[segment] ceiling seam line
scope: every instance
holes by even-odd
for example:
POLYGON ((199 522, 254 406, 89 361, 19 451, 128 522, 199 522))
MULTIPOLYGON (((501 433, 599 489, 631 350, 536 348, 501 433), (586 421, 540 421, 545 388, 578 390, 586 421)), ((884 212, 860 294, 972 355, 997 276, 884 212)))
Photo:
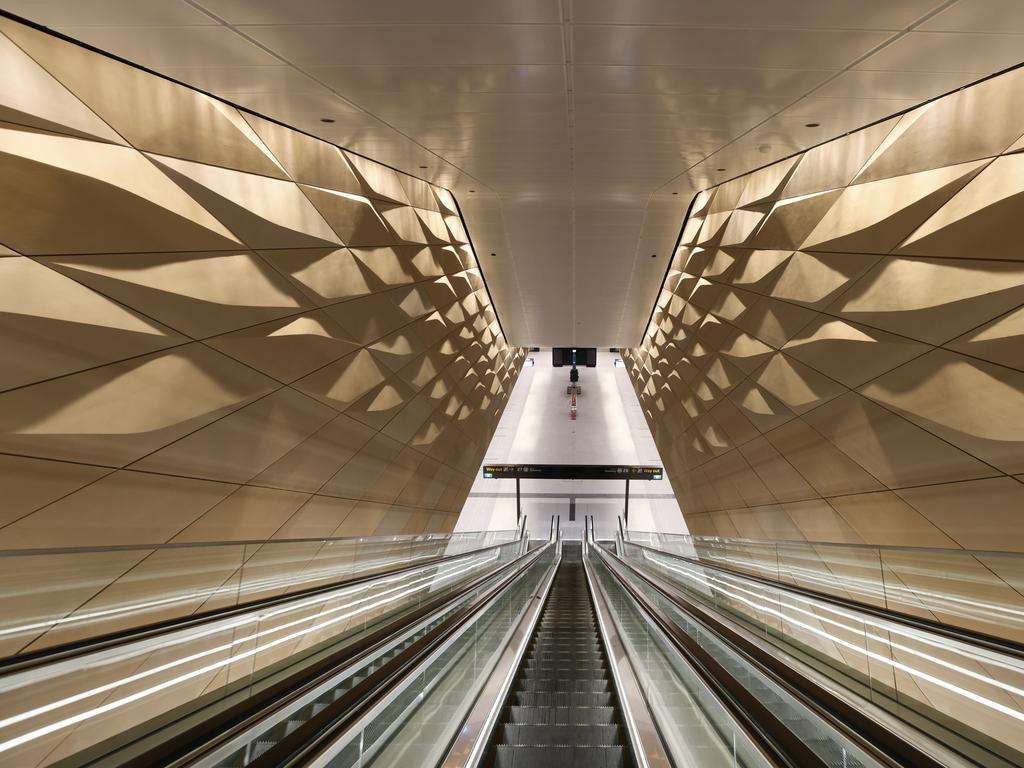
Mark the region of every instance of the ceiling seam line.
POLYGON ((574 135, 575 131, 574 99, 572 69, 574 65, 571 16, 572 12, 572 0, 559 0, 559 11, 561 28, 563 68, 566 106, 566 121, 570 184, 570 340, 572 346, 577 345, 576 276, 576 172, 574 135))

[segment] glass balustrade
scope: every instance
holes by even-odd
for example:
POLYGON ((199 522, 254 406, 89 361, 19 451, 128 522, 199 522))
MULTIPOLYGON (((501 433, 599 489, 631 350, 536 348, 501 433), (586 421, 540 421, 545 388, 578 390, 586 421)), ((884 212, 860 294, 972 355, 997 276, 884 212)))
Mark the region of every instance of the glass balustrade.
POLYGON ((0 659, 128 629, 305 590, 445 556, 477 550, 516 540, 518 531, 489 531, 472 533, 185 544, 44 550, 0 550, 0 592, 5 598, 0 608, 0 659))
POLYGON ((766 541, 629 531, 625 537, 631 542, 752 575, 964 629, 971 630, 1024 644, 1024 556, 1019 553, 906 547, 889 547, 812 542, 766 541))

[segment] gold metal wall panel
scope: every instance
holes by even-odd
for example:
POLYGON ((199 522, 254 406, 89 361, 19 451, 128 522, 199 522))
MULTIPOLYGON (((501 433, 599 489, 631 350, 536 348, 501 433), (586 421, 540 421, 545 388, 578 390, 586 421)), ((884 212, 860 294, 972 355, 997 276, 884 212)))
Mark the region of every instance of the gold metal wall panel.
POLYGON ((1024 496, 1024 276, 1020 225, 1024 218, 1023 69, 1016 69, 698 194, 641 345, 622 354, 692 533, 697 534, 1024 551, 1024 529, 1010 518, 1024 496))
POLYGON ((526 353, 505 343, 451 192, 92 51, 4 18, 0 27, 0 196, 0 479, 6 498, 0 518, 0 549, 9 548, 414 533, 452 529, 526 353))

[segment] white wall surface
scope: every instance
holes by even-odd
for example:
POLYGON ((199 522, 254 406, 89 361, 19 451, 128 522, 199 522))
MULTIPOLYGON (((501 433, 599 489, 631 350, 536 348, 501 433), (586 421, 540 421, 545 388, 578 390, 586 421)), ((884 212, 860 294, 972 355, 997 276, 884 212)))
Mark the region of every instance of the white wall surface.
MULTIPOLYGON (((613 367, 616 354, 599 350, 597 368, 579 368, 583 394, 578 399, 577 420, 571 421, 569 399, 566 392, 570 368, 552 368, 550 348, 528 355, 536 361, 534 367, 526 367, 517 381, 483 463, 632 464, 661 465, 661 461, 625 369, 613 367)), ((522 507, 533 535, 547 535, 552 515, 560 515, 565 536, 579 536, 585 514, 594 516, 599 535, 610 535, 624 506, 625 482, 598 480, 543 481, 522 480, 522 507), (575 521, 569 521, 571 501, 575 504, 575 521)), ((473 487, 456 526, 458 531, 515 528, 515 480, 483 479, 481 473, 473 487)), ((668 480, 634 481, 630 484, 629 527, 636 530, 687 532, 680 510, 668 480)))

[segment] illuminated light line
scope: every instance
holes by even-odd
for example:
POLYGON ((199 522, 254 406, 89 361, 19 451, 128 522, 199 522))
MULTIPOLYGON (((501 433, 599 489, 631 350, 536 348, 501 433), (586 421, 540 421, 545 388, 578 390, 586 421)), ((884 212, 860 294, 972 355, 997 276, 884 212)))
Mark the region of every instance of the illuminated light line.
MULTIPOLYGON (((0 636, 67 625, 79 621, 122 613, 141 612, 147 609, 178 602, 191 602, 200 597, 205 601, 222 593, 231 591, 230 587, 221 586, 210 592, 175 597, 143 603, 136 603, 121 607, 95 611, 90 614, 78 614, 32 625, 20 625, 16 627, 0 630, 0 636)), ((252 582, 246 592, 251 592, 280 585, 287 586, 297 582, 293 580, 279 579, 265 579, 258 582, 252 582)), ((321 568, 314 575, 319 578, 336 575, 338 571, 332 572, 321 568)), ((412 563, 435 555, 425 555, 411 558, 412 563)), ((390 560, 377 560, 372 565, 386 564, 390 560)), ((308 582, 314 579, 303 579, 308 582)))
MULTIPOLYGON (((277 639, 263 646, 247 651, 242 652, 171 679, 125 697, 77 714, 14 738, 0 744, 0 753, 49 734, 122 707, 158 692, 224 667, 302 636, 373 608, 393 602, 406 594, 411 594, 418 590, 412 589, 348 614, 335 617, 329 621, 277 639)), ((117 685, 135 681, 137 677, 133 676, 120 681, 117 685)), ((84 695, 94 695, 97 689, 84 695)))
MULTIPOLYGON (((345 592, 308 599, 272 613, 255 613, 237 620, 222 624, 205 631, 197 633, 183 633, 171 643, 163 644, 156 647, 142 648, 143 652, 165 651, 174 646, 200 639, 212 634, 218 634, 237 629, 247 624, 260 623, 268 618, 294 610, 298 610, 323 604, 346 596, 345 592)), ((133 679, 140 679, 153 673, 171 668, 177 664, 211 654, 268 634, 281 631, 304 622, 315 621, 317 617, 327 615, 370 600, 374 596, 369 596, 303 619, 296 620, 232 642, 197 654, 167 663, 145 673, 141 673, 133 679)), ((469 563, 467 567, 456 573, 451 572, 457 567, 453 566, 441 573, 424 575, 409 583, 417 585, 437 579, 440 583, 473 568, 478 563, 469 563)), ((33 670, 15 676, 15 682, 36 683, 38 677, 33 670)), ((66 661, 50 668, 58 671, 62 668, 77 669, 81 666, 79 661, 66 661)), ((393 576, 381 582, 394 583, 406 577, 393 576)), ((7 690, 16 689, 16 685, 6 685, 7 690)), ((0 728, 8 722, 0 721, 0 728)), ((389 591, 379 592, 376 594, 387 594, 389 591)), ((360 585, 360 589, 365 589, 366 585, 360 585)), ((123 652, 117 656, 124 656, 123 652)))
MULTIPOLYGON (((982 614, 986 611, 1024 618, 1024 611, 996 604, 981 603, 962 597, 923 590, 916 590, 904 584, 889 586, 888 591, 917 598, 918 602, 929 604, 925 598, 933 600, 939 605, 943 603, 954 602, 983 609, 982 614)), ((729 563, 748 568, 756 566, 768 572, 776 571, 769 561, 754 559, 745 560, 726 555, 719 555, 713 550, 705 555, 713 562, 729 563)), ((820 572, 804 568, 791 568, 791 572, 806 574, 805 578, 810 582, 834 587, 835 583, 821 577, 820 572)), ((866 584, 871 588, 860 587, 862 594, 885 598, 886 591, 876 586, 876 582, 870 582, 858 577, 850 577, 850 582, 866 584)), ((679 550, 678 554, 683 556, 700 557, 695 548, 690 552, 685 552, 683 547, 672 547, 672 543, 648 538, 648 543, 671 552, 666 546, 679 550)), ((868 566, 862 563, 842 563, 846 566, 863 568, 868 566)), ((981 582, 973 581, 974 584, 988 584, 981 582)))
MULTIPOLYGON (((855 652, 869 657, 883 664, 905 672, 911 676, 927 681, 1020 721, 1024 723, 1024 713, 967 690, 935 676, 862 647, 794 618, 788 617, 780 612, 765 605, 759 606, 752 601, 738 594, 731 593, 720 587, 715 587, 695 576, 689 577, 709 587, 718 589, 730 597, 748 605, 756 610, 761 610, 833 642, 855 652)), ((851 632, 856 631, 833 620, 820 619, 815 615, 816 619, 841 626, 851 632)), ((968 672, 953 665, 942 664, 970 676, 968 672)), ((670 570, 682 572, 672 566, 664 565, 670 570)), ((991 679, 987 679, 990 683, 1004 687, 991 679)))
MULTIPOLYGON (((114 616, 124 613, 136 613, 178 603, 191 602, 201 598, 205 602, 220 594, 234 591, 233 588, 222 585, 213 588, 140 603, 133 603, 111 608, 96 610, 84 614, 75 613, 68 616, 30 624, 26 624, 0 629, 0 637, 9 635, 29 632, 114 616)), ((251 582, 244 592, 249 593, 270 587, 314 581, 319 578, 331 577, 348 569, 329 570, 321 568, 311 574, 316 578, 309 578, 309 574, 301 580, 266 577, 259 581, 251 582)), ((431 553, 415 556, 404 557, 406 561, 414 562, 436 556, 431 553)), ((389 558, 370 562, 370 567, 393 562, 389 558)), ((102 590, 119 583, 121 579, 103 585, 102 590)), ((269 564, 262 564, 258 567, 273 567, 269 564)), ((367 567, 359 570, 367 571, 373 568, 367 567)), ((240 567, 257 567, 256 565, 243 566, 240 567)), ((278 565, 287 566, 288 562, 278 565)))
MULTIPOLYGON (((157 692, 265 651, 282 644, 319 630, 377 607, 391 603, 417 591, 417 588, 409 588, 386 600, 379 600, 360 609, 308 628, 277 639, 249 651, 243 652, 164 682, 139 692, 38 729, 0 744, 0 753, 40 737, 126 705, 157 692)), ((116 687, 146 677, 148 673, 142 674, 124 679, 113 685, 116 687)), ((74 697, 80 699, 102 691, 100 688, 74 697)), ((261 635, 256 635, 242 642, 258 639, 261 635)), ((112 685, 108 684, 102 688, 109 690, 112 685)), ((18 720, 26 719, 19 716, 18 720)), ((275 632, 282 628, 275 628, 275 632)), ((52 705, 46 709, 53 709, 52 705)))
MULTIPOLYGON (((902 631, 900 627, 887 623, 881 623, 852 612, 823 603, 817 603, 812 599, 797 595, 790 595, 795 602, 801 602, 819 609, 885 632, 903 636, 933 647, 952 652, 976 662, 997 664, 1009 670, 1020 672, 1019 668, 998 659, 980 659, 975 653, 949 641, 941 642, 934 640, 923 634, 914 634, 902 631)), ((760 599, 776 602, 771 595, 761 594, 744 587, 741 583, 731 582, 726 579, 704 575, 710 581, 703 581, 694 573, 690 578, 712 589, 721 589, 710 582, 732 587, 760 599)), ((821 621, 845 628, 858 636, 863 634, 862 630, 851 628, 796 606, 790 606, 792 610, 798 611, 821 621)), ((667 569, 683 575, 688 575, 678 568, 653 558, 649 558, 667 569)), ((903 646, 893 645, 926 658, 925 654, 903 646)), ((885 642, 881 637, 874 637, 879 642, 885 642)))
MULTIPOLYGON (((250 635, 221 646, 175 660, 130 677, 121 679, 40 707, 0 721, 0 727, 6 727, 34 716, 110 691, 128 683, 134 682, 217 653, 229 651, 232 647, 254 641, 258 641, 260 637, 282 631, 303 623, 307 623, 328 614, 327 612, 301 620, 297 620, 254 635, 250 635)), ((366 602, 371 598, 364 598, 345 605, 346 608, 366 602)), ((263 617, 255 617, 246 623, 259 623, 263 617)), ((319 627, 310 627, 305 632, 310 632, 319 627)), ((364 608, 354 613, 361 613, 368 609, 364 608)), ((401 588, 381 593, 387 594, 401 588)), ((422 580, 412 583, 418 585, 422 580)), ((162 647, 154 650, 164 650, 162 647)), ((258 647, 254 652, 260 652, 258 647)))
MULTIPOLYGON (((892 649, 899 650, 963 675, 1005 690, 1012 695, 1024 696, 1024 690, 982 674, 974 672, 905 645, 891 641, 887 641, 880 637, 871 637, 881 644, 888 644, 892 649)), ((1019 674, 1021 669, 995 659, 983 661, 958 648, 933 641, 929 638, 905 633, 887 626, 868 621, 854 614, 845 613, 826 606, 820 606, 825 610, 883 631, 912 639, 942 650, 949 650, 971 661, 981 664, 987 663, 996 665, 1019 674)), ((796 606, 789 606, 792 610, 812 618, 817 621, 837 627, 858 636, 863 634, 861 630, 796 606)), ((734 588, 760 599, 772 599, 734 584, 734 588)), ((667 565, 669 570, 677 570, 667 565)), ((710 587, 723 591, 720 587, 710 587)))
MULTIPOLYGON (((377 578, 372 583, 356 585, 341 589, 328 595, 320 595, 289 603, 276 611, 265 613, 254 612, 237 618, 225 620, 207 629, 189 633, 181 633, 175 638, 149 650, 165 651, 177 645, 194 642, 210 635, 221 634, 227 631, 241 628, 249 624, 258 623, 269 617, 303 609, 346 597, 348 595, 369 589, 378 589, 381 585, 399 582, 409 578, 408 573, 377 578)), ((34 672, 29 672, 13 675, 0 686, 0 690, 16 688, 19 681, 35 683, 34 672)), ((137 655, 138 650, 132 651, 121 648, 115 648, 98 653, 100 657, 119 662, 126 654, 137 655)), ((77 670, 79 665, 74 660, 54 664, 49 669, 58 671, 63 668, 77 670)), ((447 568, 441 568, 433 574, 429 574, 419 577, 421 581, 441 576, 457 566, 453 564, 447 568)), ((479 555, 467 561, 469 565, 481 564, 494 559, 497 554, 485 556, 482 560, 479 555)))
MULTIPOLYGON (((848 577, 848 581, 860 585, 859 594, 885 598, 889 595, 893 594, 913 597, 925 606, 931 606, 930 599, 939 604, 953 602, 982 609, 981 614, 988 612, 1003 614, 1024 619, 1024 611, 1002 605, 979 602, 955 595, 939 593, 926 590, 916 590, 903 584, 891 586, 885 589, 880 588, 874 583, 859 577, 848 577)), ((834 582, 822 577, 819 572, 805 568, 791 568, 790 572, 800 576, 808 582, 833 587, 837 586, 834 582)), ((711 558, 712 562, 721 562, 747 567, 751 567, 751 561, 719 556, 711 558)), ((753 562, 769 572, 775 569, 761 563, 753 562)), ((974 581, 970 583, 986 586, 990 586, 982 582, 974 581)), ((845 591, 859 593, 854 590, 843 587, 845 591)), ((853 566, 864 567, 857 564, 853 566)))
MULTIPOLYGON (((897 624, 877 621, 870 617, 863 616, 852 611, 832 606, 825 602, 818 603, 813 599, 798 595, 790 595, 794 602, 800 602, 826 612, 861 623, 867 627, 908 638, 925 645, 955 654, 976 663, 996 666, 1018 674, 1024 673, 1021 667, 999 658, 981 656, 975 650, 954 641, 934 639, 923 633, 906 632, 897 624)), ((763 600, 774 600, 770 594, 762 594, 743 587, 741 577, 713 577, 705 574, 704 577, 717 583, 727 585, 763 600), (727 578, 734 578, 732 583, 727 578)), ((947 662, 901 644, 895 644, 890 641, 890 645, 940 665, 947 666, 947 662)), ((831 621, 813 612, 801 609, 796 606, 789 606, 794 610, 801 612, 820 621, 831 621)), ((684 573, 678 569, 653 557, 648 557, 646 552, 645 557, 676 573, 684 573)), ((998 687, 1003 687, 1004 683, 982 675, 976 678, 982 681, 989 682, 998 687)), ((954 666, 949 666, 954 670, 958 670, 969 677, 978 674, 955 666, 954 666)), ((835 622, 830 622, 837 626, 841 626, 858 635, 862 634, 861 630, 849 628, 835 622)), ((705 582, 700 582, 713 589, 717 588, 705 582)), ((875 637, 878 642, 885 643, 881 637, 875 637)), ((689 565, 690 569, 700 566, 689 565)))
MULTIPOLYGON (((433 574, 388 591, 398 593, 385 600, 377 600, 356 610, 338 616, 234 655, 123 698, 64 719, 14 738, 0 744, 0 753, 7 750, 75 724, 134 702, 165 689, 263 652, 282 644, 320 630, 420 591, 422 583, 432 581, 436 583, 453 579, 475 568, 477 562, 458 569, 451 569, 442 577, 433 574)), ((212 654, 227 651, 236 645, 249 642, 257 642, 262 638, 310 621, 316 621, 329 614, 359 605, 379 596, 374 595, 311 617, 294 621, 203 652, 170 662, 148 671, 139 673, 5 719, 0 722, 0 727, 6 727, 27 719, 108 691, 212 654)), ((486 559, 491 560, 497 557, 496 553, 486 559)), ((265 620, 268 616, 264 615, 257 620, 265 620)))

